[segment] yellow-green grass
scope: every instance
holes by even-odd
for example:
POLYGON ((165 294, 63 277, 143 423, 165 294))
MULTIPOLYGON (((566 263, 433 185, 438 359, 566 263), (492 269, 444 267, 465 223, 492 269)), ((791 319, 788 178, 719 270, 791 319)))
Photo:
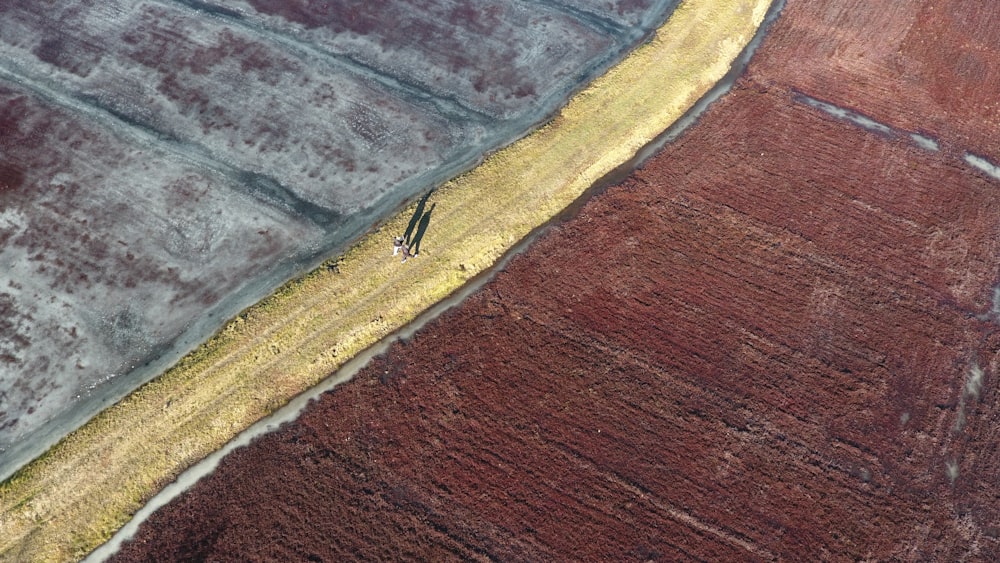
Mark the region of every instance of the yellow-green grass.
POLYGON ((391 256, 391 237, 404 231, 414 208, 404 210, 338 257, 336 269, 323 267, 285 286, 226 325, 218 334, 162 375, 90 421, 0 486, 0 560, 55 561, 78 559, 109 538, 143 503, 184 469, 214 451, 240 431, 332 373, 347 360, 410 321, 496 261, 508 248, 577 199, 591 184, 623 162, 672 123, 726 73, 733 59, 752 37, 768 9, 769 0, 687 0, 651 40, 573 98, 551 123, 486 159, 482 165, 438 188, 427 203, 435 205, 419 257, 402 264, 391 256))

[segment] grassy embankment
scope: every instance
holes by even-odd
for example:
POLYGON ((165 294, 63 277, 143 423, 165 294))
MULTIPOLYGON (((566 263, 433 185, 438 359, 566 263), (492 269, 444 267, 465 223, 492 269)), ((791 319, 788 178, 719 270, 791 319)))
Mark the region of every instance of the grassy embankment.
POLYGON ((489 266, 519 239, 567 206, 600 177, 627 159, 674 121, 726 73, 731 62, 756 31, 770 2, 766 0, 689 0, 680 6, 656 37, 578 95, 545 127, 489 157, 483 165, 437 189, 428 204, 436 204, 418 258, 403 264, 390 257, 392 234, 404 232, 413 207, 388 220, 379 231, 361 240, 337 260, 337 270, 322 268, 287 285, 231 322, 212 339, 162 375, 82 427, 0 487, 0 560, 57 561, 79 558, 110 537, 144 502, 185 468, 221 446, 234 435, 333 372, 348 359, 406 323, 489 266))

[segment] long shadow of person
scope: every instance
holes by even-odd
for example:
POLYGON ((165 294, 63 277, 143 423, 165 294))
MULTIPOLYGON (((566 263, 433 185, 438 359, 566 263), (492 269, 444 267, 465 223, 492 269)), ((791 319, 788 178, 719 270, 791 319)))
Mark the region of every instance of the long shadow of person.
POLYGON ((429 210, 420 217, 416 232, 411 245, 414 255, 419 254, 420 250, 420 244, 429 224, 431 217, 431 215, 437 203, 434 203, 429 210))
POLYGON ((409 222, 404 234, 405 241, 408 246, 412 247, 416 245, 411 240, 414 230, 423 214, 427 202, 433 191, 433 190, 423 196, 419 201, 415 211, 409 222))

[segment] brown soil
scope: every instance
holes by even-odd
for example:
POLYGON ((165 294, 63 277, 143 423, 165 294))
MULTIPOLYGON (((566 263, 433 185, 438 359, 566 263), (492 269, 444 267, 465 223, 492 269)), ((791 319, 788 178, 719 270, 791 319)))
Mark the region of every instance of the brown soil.
MULTIPOLYGON (((880 30, 903 28, 912 43, 931 42, 962 53, 973 37, 913 24, 911 16, 941 2, 916 2, 912 13, 878 12, 861 2, 841 14, 842 2, 792 1, 743 80, 688 132, 626 181, 586 204, 578 217, 544 235, 481 291, 368 366, 355 380, 322 397, 297 421, 228 456, 217 471, 149 519, 116 560, 337 560, 345 558, 493 559, 908 560, 994 560, 1000 556, 999 398, 994 385, 1000 342, 991 300, 1000 264, 1000 189, 960 160, 961 149, 993 154, 981 116, 963 106, 968 90, 937 88, 933 111, 916 102, 957 59, 919 59, 939 67, 905 82, 880 74, 880 30), (924 151, 903 137, 868 132, 796 101, 797 91, 862 112, 901 130, 931 132, 952 150, 924 151), (816 41, 841 58, 811 55, 816 41), (850 14, 825 24, 820 15, 850 14)), ((989 68, 1000 68, 997 54, 976 49, 989 68)), ((905 50, 898 53, 905 66, 916 60, 905 50)))

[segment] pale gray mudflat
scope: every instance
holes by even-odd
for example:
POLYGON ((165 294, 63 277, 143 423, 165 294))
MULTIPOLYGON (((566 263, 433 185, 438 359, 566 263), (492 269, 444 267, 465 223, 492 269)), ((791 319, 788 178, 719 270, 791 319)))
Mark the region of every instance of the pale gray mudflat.
POLYGON ((0 5, 0 479, 5 478, 68 432, 171 364, 217 330, 223 322, 291 277, 317 265, 408 200, 475 164, 484 154, 515 139, 552 114, 570 94, 619 59, 669 15, 677 0, 618 1, 468 0, 381 3, 298 0, 37 2, 22 0, 0 5))

